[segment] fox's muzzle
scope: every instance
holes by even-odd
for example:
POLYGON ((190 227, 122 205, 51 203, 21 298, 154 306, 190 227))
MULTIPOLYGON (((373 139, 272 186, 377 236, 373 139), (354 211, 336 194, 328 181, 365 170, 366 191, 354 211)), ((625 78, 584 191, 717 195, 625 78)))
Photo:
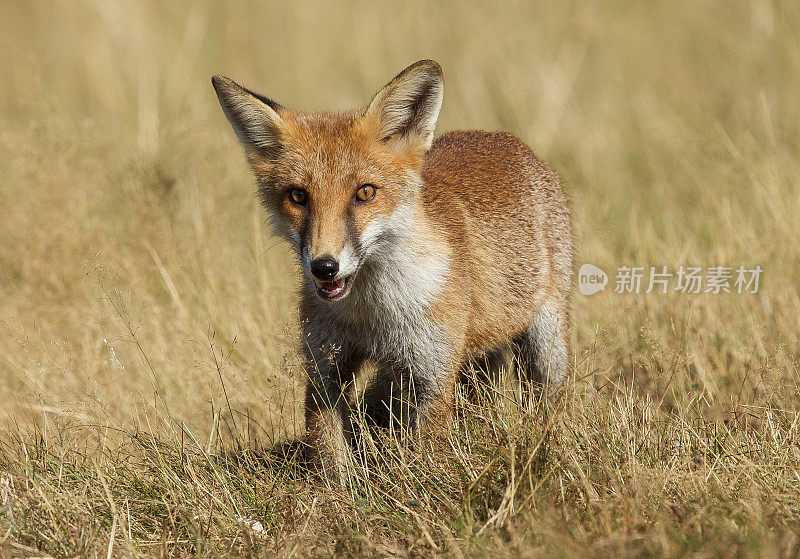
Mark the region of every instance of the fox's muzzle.
POLYGON ((339 270, 339 262, 330 256, 324 256, 313 260, 310 262, 310 270, 313 276, 318 279, 324 281, 329 281, 335 278, 339 270))

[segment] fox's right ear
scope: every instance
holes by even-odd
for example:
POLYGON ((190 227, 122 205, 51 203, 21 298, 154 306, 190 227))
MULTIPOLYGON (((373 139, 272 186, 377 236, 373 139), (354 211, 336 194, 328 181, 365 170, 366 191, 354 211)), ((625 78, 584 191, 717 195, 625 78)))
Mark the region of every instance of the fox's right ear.
POLYGON ((440 65, 433 60, 422 60, 405 69, 377 93, 364 113, 364 118, 377 127, 378 138, 384 142, 399 141, 408 147, 419 146, 427 150, 432 144, 435 127, 442 104, 443 92, 443 77, 440 65))
POLYGON ((246 149, 253 149, 268 159, 275 159, 281 148, 280 137, 284 122, 278 112, 283 109, 278 103, 244 88, 232 80, 220 75, 213 75, 212 84, 217 94, 221 107, 239 139, 246 149))

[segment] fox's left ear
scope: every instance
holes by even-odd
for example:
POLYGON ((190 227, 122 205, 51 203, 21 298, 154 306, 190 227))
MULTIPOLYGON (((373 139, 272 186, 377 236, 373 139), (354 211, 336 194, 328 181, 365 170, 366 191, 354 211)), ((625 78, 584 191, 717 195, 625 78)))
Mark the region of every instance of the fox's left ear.
POLYGON ((385 142, 400 141, 409 147, 414 146, 422 146, 427 150, 431 146, 436 123, 442 103, 443 93, 443 77, 440 65, 433 60, 422 60, 406 68, 376 94, 364 114, 364 118, 376 126, 380 140, 385 142))
POLYGON ((281 151, 281 133, 285 123, 278 112, 285 110, 279 104, 261 95, 255 93, 241 86, 232 80, 220 75, 213 75, 212 84, 217 94, 221 107, 246 151, 251 149, 268 159, 275 159, 281 151))

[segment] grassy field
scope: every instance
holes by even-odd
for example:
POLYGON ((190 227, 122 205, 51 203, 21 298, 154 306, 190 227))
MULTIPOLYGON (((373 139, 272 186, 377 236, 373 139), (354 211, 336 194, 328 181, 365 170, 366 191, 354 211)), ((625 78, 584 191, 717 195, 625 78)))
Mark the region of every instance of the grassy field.
POLYGON ((1 3, 0 32, 0 556, 242 556, 663 557, 800 557, 800 149, 800 5, 789 1, 528 3, 390 3, 94 2, 1 3), (460 398, 454 427, 423 451, 390 442, 378 453, 369 439, 353 461, 348 487, 331 487, 307 477, 291 458, 268 450, 302 433, 303 374, 297 352, 296 270, 287 248, 271 238, 248 169, 210 86, 211 73, 224 73, 296 109, 343 109, 361 105, 398 71, 419 58, 435 58, 445 70, 445 98, 438 131, 466 128, 506 129, 522 137, 562 177, 572 201, 577 264, 594 263, 611 275, 605 292, 574 298, 575 371, 565 397, 552 414, 522 412, 505 384, 475 403, 460 398), (614 293, 618 266, 762 266, 761 286, 756 294, 614 293))

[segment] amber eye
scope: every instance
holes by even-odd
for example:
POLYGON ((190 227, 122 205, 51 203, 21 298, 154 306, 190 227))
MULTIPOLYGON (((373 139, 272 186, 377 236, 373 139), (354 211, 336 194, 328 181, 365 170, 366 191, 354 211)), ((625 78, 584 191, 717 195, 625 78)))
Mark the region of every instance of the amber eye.
POLYGON ((292 188, 288 194, 289 198, 293 203, 297 205, 302 206, 306 205, 307 199, 307 194, 304 190, 297 188, 292 188))
POLYGON ((365 184, 360 186, 356 193, 356 199, 361 202, 367 202, 373 199, 375 195, 376 191, 376 187, 371 184, 365 184))

